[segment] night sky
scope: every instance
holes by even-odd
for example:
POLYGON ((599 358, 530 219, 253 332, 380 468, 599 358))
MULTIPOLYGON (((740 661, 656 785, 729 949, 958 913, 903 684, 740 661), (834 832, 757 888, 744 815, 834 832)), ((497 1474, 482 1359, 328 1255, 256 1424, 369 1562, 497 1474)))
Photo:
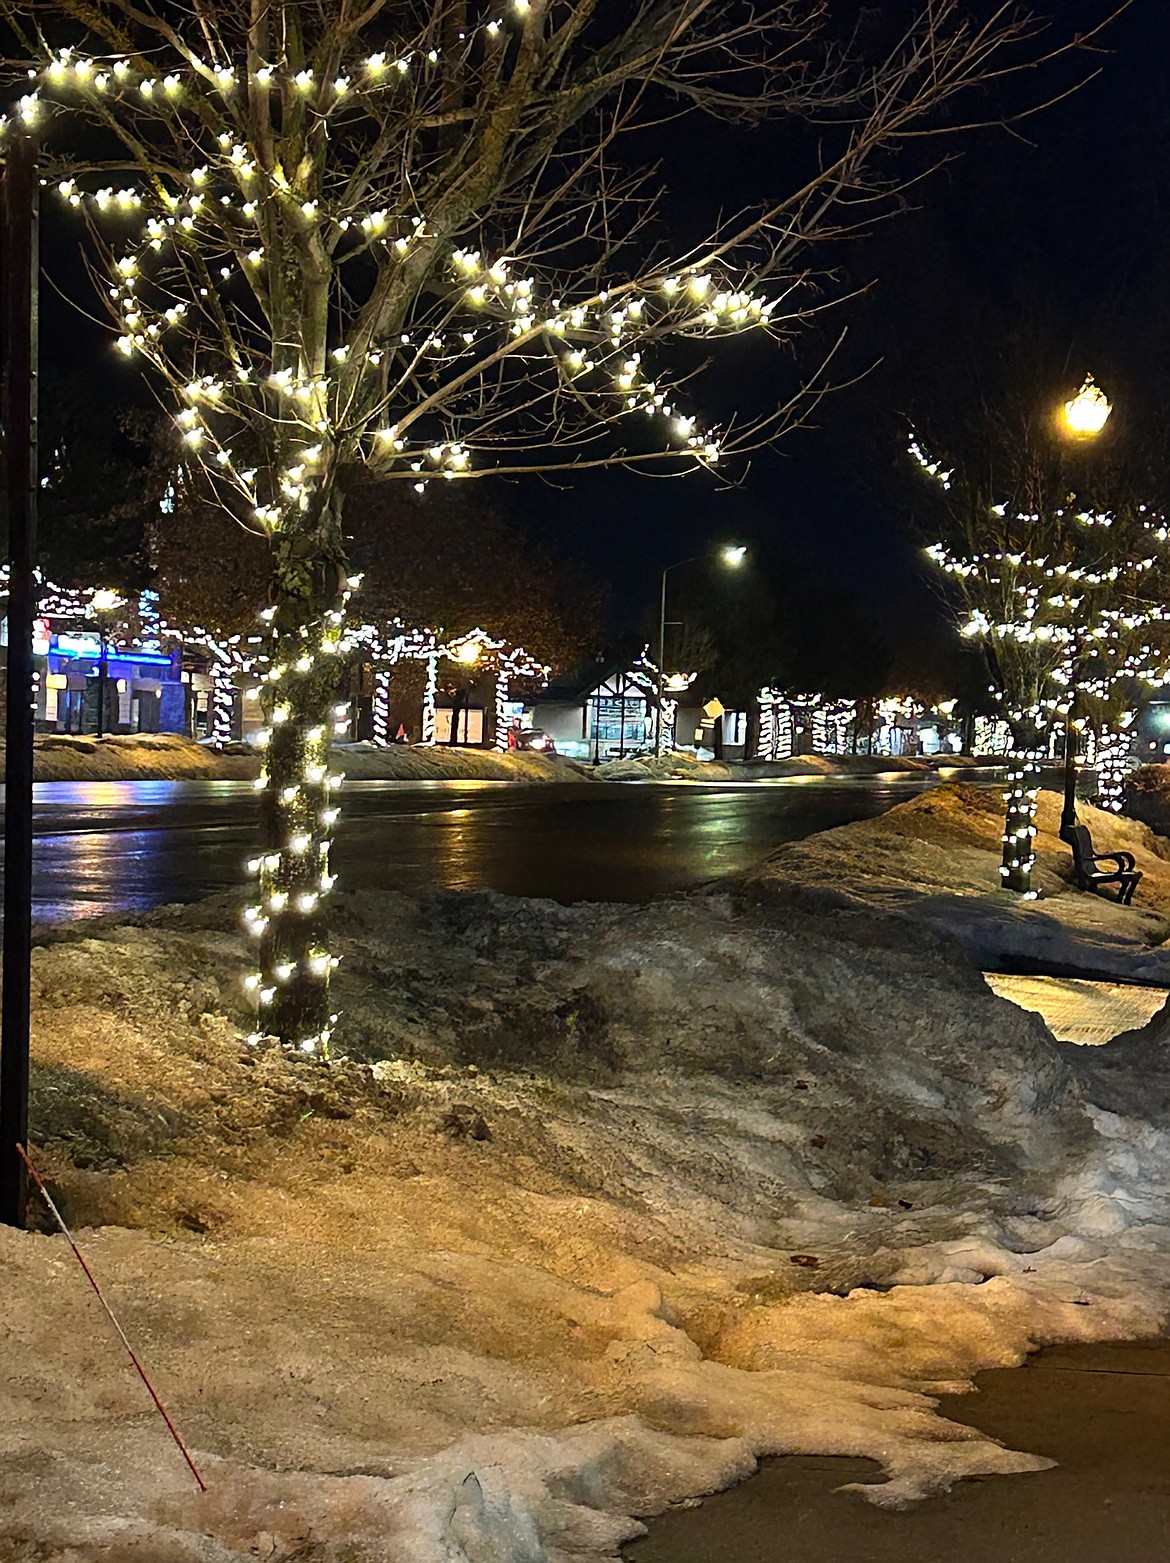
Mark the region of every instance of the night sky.
MULTIPOLYGON (((1163 302, 1170 284, 1170 92, 1170 7, 1165 0, 1135 0, 1100 40, 1098 51, 1015 88, 1015 101, 1040 102, 1081 74, 1101 73, 1069 98, 1012 129, 982 129, 945 144, 950 161, 911 193, 912 206, 866 237, 817 256, 818 265, 836 268, 839 291, 866 290, 833 313, 825 335, 848 326, 848 340, 834 372, 841 379, 877 364, 861 383, 820 403, 814 428, 793 434, 776 450, 757 453, 747 466, 667 480, 614 471, 583 474, 567 488, 533 478, 498 489, 497 498, 612 584, 615 630, 636 627, 655 600, 661 566, 727 539, 765 546, 820 582, 846 590, 894 643, 909 624, 944 621, 899 511, 904 440, 897 416, 931 357, 948 353, 948 322, 976 298, 1010 331, 1041 300, 1077 383, 1088 369, 1115 395, 1119 380, 1170 406, 1170 311, 1163 302)), ((693 218, 785 189, 792 142, 774 128, 731 131, 701 123, 646 150, 661 161, 671 196, 667 216, 692 231, 693 218)), ((700 414, 714 422, 744 403, 759 408, 789 393, 822 344, 811 338, 796 343, 796 356, 760 338, 719 344, 695 401, 700 414)), ((132 369, 118 361, 101 336, 47 285, 42 292, 44 354, 57 362, 89 358, 105 405, 142 398, 132 369)), ((85 297, 72 234, 46 202, 45 270, 75 296, 85 297)), ((1108 13, 1111 0, 1050 0, 1054 38, 1070 36, 1108 13)))
MULTIPOLYGON (((890 411, 906 404, 924 357, 948 352, 946 321, 970 293, 992 303, 1006 330, 1043 300, 1077 383, 1087 369, 1116 396, 1117 377, 1142 383, 1170 404, 1170 336, 1150 329, 1170 325, 1163 300, 1170 280, 1170 91, 1170 7, 1161 0, 1135 0, 1080 65, 1101 73, 1071 97, 1014 128, 979 130, 945 146, 951 161, 912 193, 914 208, 825 259, 842 271, 842 289, 868 287, 865 297, 842 304, 831 329, 849 326, 849 339, 837 373, 844 378, 882 360, 861 384, 820 403, 812 431, 797 431, 776 450, 757 454, 739 484, 729 489, 705 473, 669 481, 612 473, 577 481, 567 494, 529 484, 524 509, 571 538, 583 537, 587 558, 617 580, 620 605, 629 618, 654 601, 661 565, 700 550, 709 539, 765 540, 828 583, 844 585, 895 639, 910 617, 942 619, 898 510, 905 439, 890 411)), ((697 138, 668 170, 681 191, 725 189, 748 197, 782 137, 768 130, 697 138)), ((791 387, 794 367, 782 351, 727 343, 713 365, 703 409, 720 416, 735 406, 743 387, 756 403, 791 387)), ((1052 0, 1055 33, 1067 36, 1107 14, 1108 5, 1052 0)), ((1035 79, 1033 101, 1042 101, 1076 74, 1067 68, 1035 79)))

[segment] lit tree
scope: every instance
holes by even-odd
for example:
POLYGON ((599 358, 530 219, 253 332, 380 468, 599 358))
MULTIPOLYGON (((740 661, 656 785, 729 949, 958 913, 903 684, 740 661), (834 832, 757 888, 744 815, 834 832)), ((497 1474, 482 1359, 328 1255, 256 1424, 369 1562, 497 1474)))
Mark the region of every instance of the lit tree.
POLYGON ((1017 409, 983 410, 988 426, 976 450, 944 460, 913 437, 909 452, 934 482, 949 541, 929 546, 926 553, 954 584, 952 599, 962 634, 982 644, 987 654, 991 693, 1012 733, 1001 871, 1004 887, 1031 897, 1039 768, 1057 723, 1080 725, 1094 710, 1101 725, 1119 731, 1129 726, 1126 704, 1139 677, 1153 678, 1164 657, 1165 530, 1160 518, 1133 497, 1125 464, 1107 456, 1081 461, 1066 442, 1100 435, 1111 409, 1091 378, 1076 396, 1054 408, 1041 396, 1026 417, 1017 409))
POLYGON ((929 0, 904 32, 872 14, 862 48, 841 47, 822 0, 648 0, 612 5, 592 0, 246 0, 0 0, 26 61, 17 123, 54 132, 77 151, 46 160, 57 190, 89 219, 102 289, 126 355, 140 357, 171 395, 187 450, 200 458, 219 503, 266 539, 270 562, 267 763, 260 786, 265 840, 249 924, 258 941, 259 1032, 319 1053, 331 1032, 323 900, 334 883, 327 857, 337 811, 328 759, 349 589, 341 517, 346 490, 371 475, 421 489, 445 480, 614 464, 705 470, 777 437, 804 402, 714 428, 702 427, 662 354, 672 340, 764 332, 784 343, 826 298, 801 287, 809 244, 847 231, 894 193, 886 153, 947 126, 956 97, 1035 66, 1037 29, 1009 3, 968 15, 958 0, 929 0), (654 174, 622 153, 629 133, 691 112, 747 123, 785 115, 796 127, 790 187, 668 253, 654 229, 654 174))

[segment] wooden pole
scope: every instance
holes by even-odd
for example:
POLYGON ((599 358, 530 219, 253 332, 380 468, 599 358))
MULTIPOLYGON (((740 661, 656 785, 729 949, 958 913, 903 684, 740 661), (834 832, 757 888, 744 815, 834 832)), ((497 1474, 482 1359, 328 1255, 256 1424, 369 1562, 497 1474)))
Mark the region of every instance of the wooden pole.
POLYGON ((38 184, 35 146, 28 138, 14 137, 6 150, 0 209, 0 264, 4 293, 0 353, 0 420, 3 426, 8 567, 6 722, 5 726, 4 917, 0 1011, 0 1222, 22 1228, 26 1225, 27 1178, 20 1150, 27 1138, 29 1065, 34 694, 32 644, 36 589, 33 574, 36 540, 38 295, 38 184))

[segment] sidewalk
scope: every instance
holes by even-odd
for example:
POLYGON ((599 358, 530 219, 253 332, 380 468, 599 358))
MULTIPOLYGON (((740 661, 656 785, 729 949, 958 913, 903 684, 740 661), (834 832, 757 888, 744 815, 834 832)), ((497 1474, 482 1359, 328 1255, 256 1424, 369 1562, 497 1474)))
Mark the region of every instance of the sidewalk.
POLYGON ((805 1563, 914 1563, 1124 1563, 1167 1556, 1170 1539, 1170 1340, 1049 1349, 1019 1369, 998 1369, 979 1375, 977 1394, 943 1400, 941 1410, 954 1421, 977 1427, 1011 1446, 1047 1455, 1058 1463, 1050 1471, 961 1483, 948 1494, 898 1514, 875 1508, 854 1494, 836 1491, 844 1483, 874 1481, 878 1468, 869 1461, 820 1457, 789 1457, 768 1462, 754 1479, 705 1501, 698 1510, 672 1512, 651 1523, 651 1535, 624 1551, 629 1563, 805 1563))

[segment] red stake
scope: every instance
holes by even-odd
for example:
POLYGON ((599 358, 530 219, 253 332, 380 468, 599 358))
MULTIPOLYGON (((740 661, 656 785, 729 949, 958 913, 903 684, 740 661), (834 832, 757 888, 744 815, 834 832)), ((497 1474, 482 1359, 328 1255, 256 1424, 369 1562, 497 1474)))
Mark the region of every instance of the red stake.
POLYGON ((112 1323, 134 1366, 197 1482, 202 1493, 208 1490, 183 1441, 149 1379, 145 1370, 114 1313, 103 1295, 95 1277, 23 1146, 17 1143, 16 1148, 36 1187, 70 1246, 101 1305, 112 1323))

